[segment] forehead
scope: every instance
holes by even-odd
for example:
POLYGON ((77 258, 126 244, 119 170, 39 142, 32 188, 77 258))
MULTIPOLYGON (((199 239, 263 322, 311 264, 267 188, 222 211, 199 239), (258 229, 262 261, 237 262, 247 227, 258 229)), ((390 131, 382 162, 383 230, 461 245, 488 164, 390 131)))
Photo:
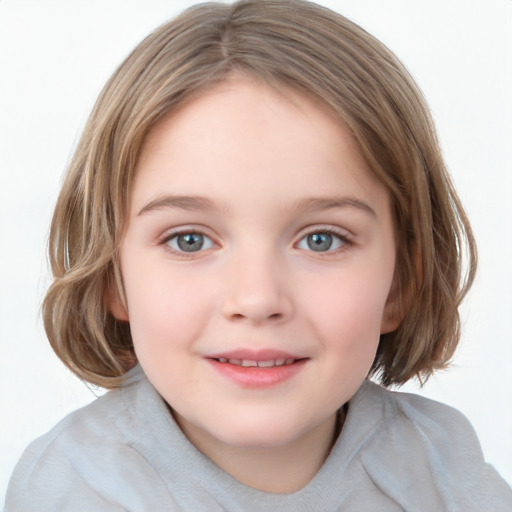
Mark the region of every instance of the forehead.
POLYGON ((145 140, 142 150, 141 160, 155 148, 155 143, 171 133, 177 143, 194 140, 204 142, 209 139, 220 143, 223 135, 227 138, 238 134, 237 128, 243 128, 243 133, 249 135, 259 135, 259 131, 270 125, 277 130, 288 129, 287 139, 292 145, 300 135, 306 134, 307 130, 314 129, 318 134, 318 139, 322 138, 329 142, 332 137, 328 136, 328 132, 338 132, 335 136, 341 134, 346 143, 355 143, 344 124, 322 101, 313 96, 281 83, 274 82, 269 84, 258 78, 247 77, 240 75, 231 75, 226 79, 194 93, 178 108, 173 110, 153 126, 145 140), (288 124, 291 112, 295 115, 296 126, 292 133, 288 124), (228 118, 233 131, 227 131, 228 126, 226 122, 228 118), (231 107, 236 103, 236 112, 231 107))
POLYGON ((358 189, 364 194, 366 190, 378 186, 348 128, 317 100, 285 86, 277 88, 262 83, 241 78, 233 78, 196 97, 178 110, 170 113, 153 127, 146 139, 137 165, 133 199, 137 204, 160 189, 172 189, 173 193, 206 195, 215 192, 221 196, 229 190, 228 186, 236 182, 254 191, 266 189, 267 197, 293 195, 306 184, 312 195, 325 195, 333 185, 350 184, 353 192, 358 189))

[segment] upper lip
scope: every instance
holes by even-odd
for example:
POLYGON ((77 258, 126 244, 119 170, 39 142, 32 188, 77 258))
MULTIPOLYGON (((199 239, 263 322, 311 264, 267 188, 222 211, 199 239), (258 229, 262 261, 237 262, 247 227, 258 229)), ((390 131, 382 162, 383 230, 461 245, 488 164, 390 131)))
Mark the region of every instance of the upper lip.
POLYGON ((230 351, 216 353, 206 356, 209 359, 227 359, 256 361, 257 362, 262 361, 285 360, 294 359, 292 360, 306 359, 306 357, 299 355, 278 350, 272 349, 250 350, 252 349, 239 349, 230 351))

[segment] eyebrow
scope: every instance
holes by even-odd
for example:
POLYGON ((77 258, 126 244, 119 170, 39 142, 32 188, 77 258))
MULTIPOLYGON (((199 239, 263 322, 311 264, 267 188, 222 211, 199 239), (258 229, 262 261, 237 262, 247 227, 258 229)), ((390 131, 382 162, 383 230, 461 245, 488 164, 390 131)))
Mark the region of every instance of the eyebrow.
POLYGON ((172 208, 193 211, 205 211, 220 210, 219 206, 212 200, 201 196, 183 196, 167 195, 156 199, 155 199, 146 204, 138 213, 139 216, 152 211, 168 208, 172 208))
POLYGON ((299 212, 320 211, 350 207, 351 208, 355 208, 374 217, 377 217, 375 210, 367 203, 355 197, 312 197, 298 200, 294 205, 299 212))
MULTIPOLYGON (((208 198, 199 196, 166 195, 155 199, 144 205, 138 213, 138 216, 154 211, 168 208, 192 211, 211 211, 220 210, 219 204, 208 198)), ((358 209, 374 217, 377 217, 376 212, 366 202, 354 197, 312 197, 300 199, 293 204, 293 207, 300 213, 329 210, 349 207, 358 209)))

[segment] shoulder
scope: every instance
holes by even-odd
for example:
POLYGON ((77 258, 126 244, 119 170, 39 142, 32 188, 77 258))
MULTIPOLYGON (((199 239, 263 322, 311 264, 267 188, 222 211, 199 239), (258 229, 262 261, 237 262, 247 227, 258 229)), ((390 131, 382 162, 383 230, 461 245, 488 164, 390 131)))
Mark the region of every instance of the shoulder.
MULTIPOLYGON (((123 413, 122 391, 111 391, 85 407, 74 412, 63 419, 48 432, 34 441, 27 447, 14 470, 7 493, 6 510, 36 510, 39 503, 47 503, 52 511, 52 506, 66 510, 68 494, 65 490, 71 488, 79 494, 83 494, 85 487, 84 473, 89 472, 92 465, 88 459, 93 459, 103 448, 106 439, 115 437, 115 433, 106 428, 108 423, 115 423, 115 416, 123 413)), ((89 497, 87 503, 105 507, 105 503, 94 501, 89 497)))
POLYGON ((358 424, 362 420, 367 422, 365 449, 361 453, 361 460, 368 474, 390 495, 400 495, 403 500, 420 496, 434 507, 441 505, 447 510, 477 510, 476 504, 481 504, 484 510, 490 503, 494 506, 493 510, 510 510, 512 503, 512 490, 491 466, 486 463, 476 433, 468 420, 462 413, 450 406, 413 394, 390 391, 367 381, 354 398, 353 405, 358 424))
POLYGON ((151 391, 142 381, 118 390, 110 391, 90 404, 68 415, 47 433, 30 444, 21 457, 10 480, 6 501, 6 512, 36 510, 40 509, 41 502, 46 504, 46 510, 126 510, 118 504, 136 498, 130 484, 134 482, 133 467, 141 471, 137 476, 142 483, 148 478, 155 487, 154 472, 137 446, 143 424, 152 418, 141 418, 136 406, 137 401, 156 399, 147 395, 151 391))
POLYGON ((368 424, 368 438, 373 444, 381 443, 383 453, 403 456, 403 461, 412 459, 421 460, 425 464, 442 465, 443 471, 459 470, 458 465, 463 464, 469 467, 477 467, 485 463, 477 436, 471 424, 463 414, 454 408, 436 401, 414 394, 391 391, 371 382, 365 382, 350 404, 358 423, 368 424))
POLYGON ((349 404, 354 416, 353 421, 367 425, 366 431, 369 436, 380 438, 386 436, 395 441, 391 446, 397 450, 403 448, 409 450, 416 447, 429 453, 439 452, 447 457, 451 454, 458 454, 457 458, 464 456, 470 451, 467 456, 474 463, 483 462, 483 456, 476 433, 467 418, 458 410, 445 404, 415 394, 392 391, 367 380, 349 404))
POLYGON ((125 424, 130 422, 131 408, 127 394, 133 393, 133 389, 120 389, 109 391, 104 395, 95 399, 89 404, 71 413, 65 417, 46 433, 31 443, 24 453, 24 457, 31 455, 39 457, 61 451, 72 457, 76 452, 76 445, 86 446, 90 445, 95 446, 100 440, 107 439, 111 441, 119 438, 124 430, 125 424), (72 446, 75 450, 69 450, 72 446))
POLYGON ((443 426, 447 428, 454 427, 460 427, 474 434, 474 430, 465 416, 458 410, 445 404, 416 394, 390 390, 370 381, 365 381, 352 401, 363 411, 367 412, 376 408, 379 410, 379 419, 390 423, 401 422, 410 423, 427 428, 443 426))
POLYGON ((425 442, 429 440, 429 446, 443 449, 445 442, 449 444, 452 450, 470 446, 474 448, 473 457, 477 456, 477 460, 484 460, 475 431, 467 418, 458 410, 445 404, 419 395, 389 390, 375 384, 369 383, 367 392, 384 405, 383 421, 389 428, 407 430, 421 441, 425 442))

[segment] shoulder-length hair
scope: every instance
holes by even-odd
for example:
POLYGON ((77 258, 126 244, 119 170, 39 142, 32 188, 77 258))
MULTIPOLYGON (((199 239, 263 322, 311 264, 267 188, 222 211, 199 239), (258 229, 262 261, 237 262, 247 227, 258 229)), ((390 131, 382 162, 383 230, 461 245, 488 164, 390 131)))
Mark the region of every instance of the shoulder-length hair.
POLYGON ((193 7, 156 30, 138 45, 111 77, 97 100, 68 169, 54 213, 49 242, 49 254, 54 278, 43 304, 44 325, 52 347, 65 364, 82 379, 109 389, 122 384, 124 374, 137 363, 128 324, 115 319, 107 305, 112 288, 124 300, 117 254, 124 228, 136 163, 145 137, 158 120, 233 73, 263 81, 272 86, 293 88, 320 100, 349 128, 369 167, 391 195, 397 242, 396 266, 393 290, 400 327, 382 336, 371 372, 385 385, 400 384, 415 376, 425 378, 448 363, 460 338, 459 306, 473 279, 476 266, 476 249, 469 223, 445 168, 431 116, 422 95, 406 69, 386 47, 360 27, 339 14, 304 0, 243 0, 232 5, 209 3, 193 7))

